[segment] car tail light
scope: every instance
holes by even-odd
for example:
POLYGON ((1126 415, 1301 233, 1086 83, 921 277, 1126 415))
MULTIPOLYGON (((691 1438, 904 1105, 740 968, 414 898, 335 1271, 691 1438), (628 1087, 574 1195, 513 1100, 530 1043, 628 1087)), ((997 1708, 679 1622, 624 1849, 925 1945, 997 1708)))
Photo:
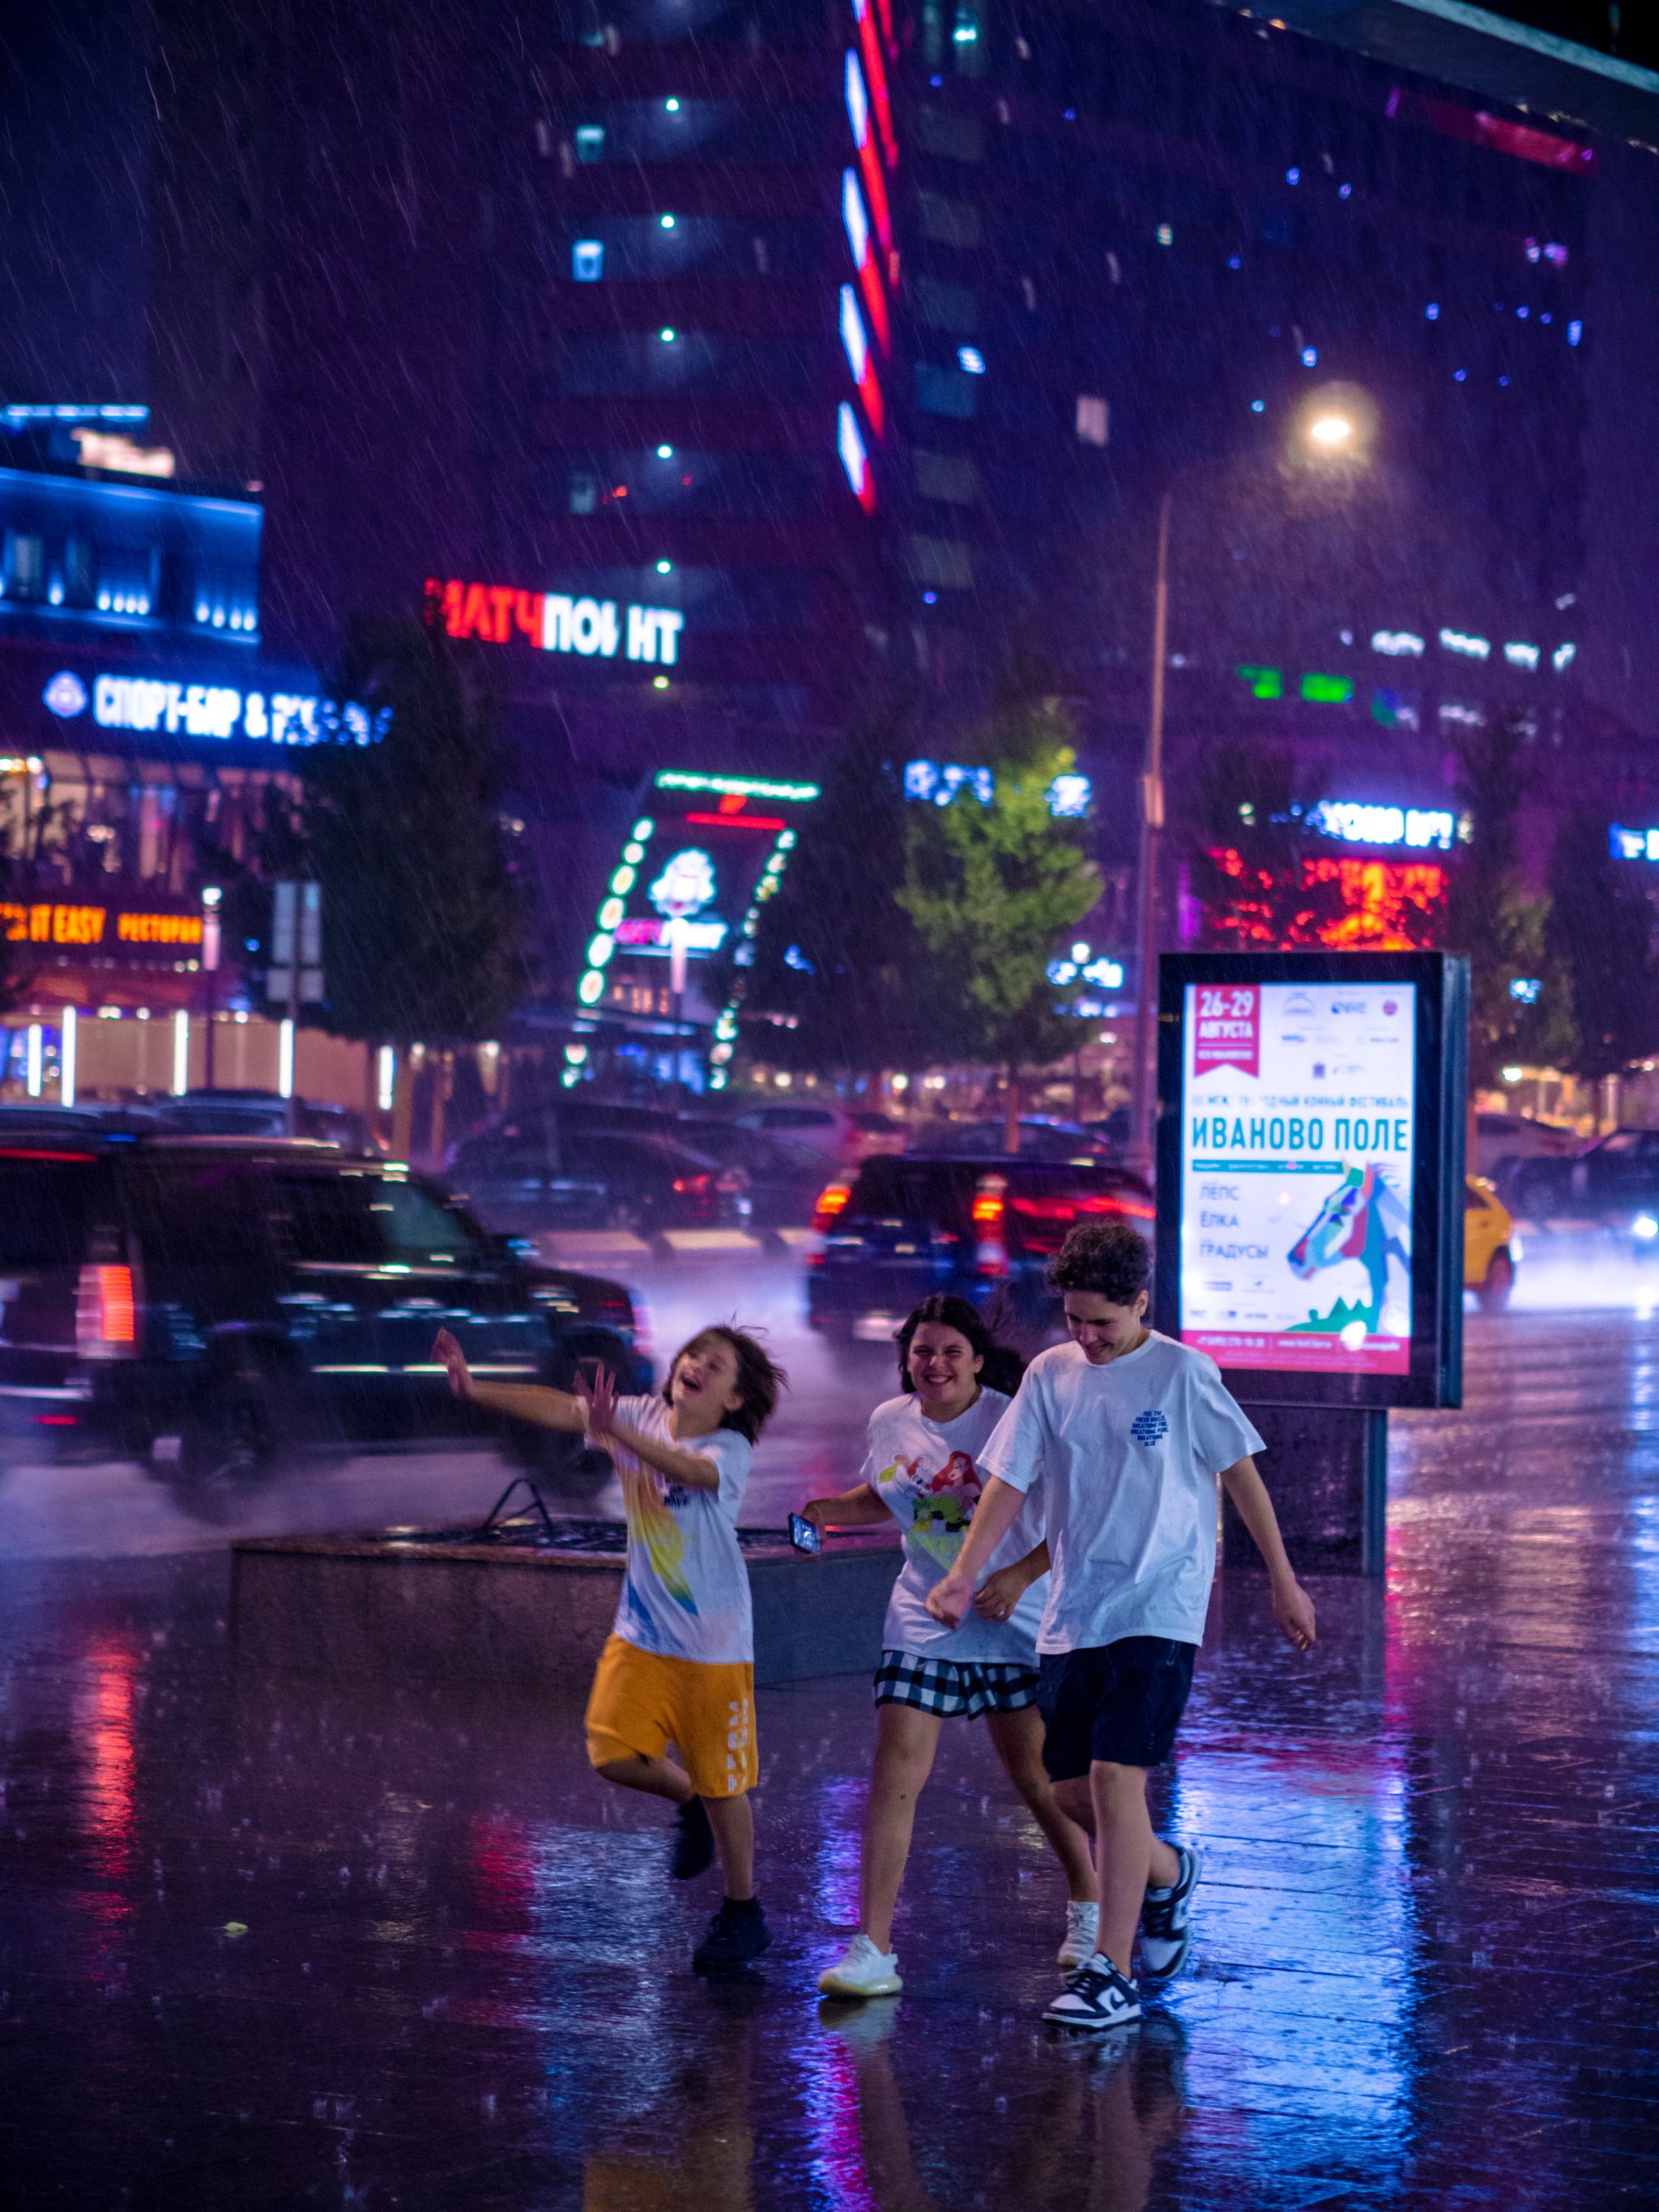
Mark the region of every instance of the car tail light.
POLYGON ((88 1359, 131 1357, 136 1347, 136 1316, 131 1270, 125 1265, 87 1264, 80 1269, 76 1298, 76 1343, 78 1355, 88 1359))
POLYGON ((672 1188, 677 1194, 699 1195, 706 1195, 714 1179, 708 1172, 693 1175, 676 1177, 672 1188))
POLYGON ((977 1185, 972 1207, 972 1216, 975 1234, 975 1265, 981 1275, 1007 1276, 1009 1266, 1005 1230, 1006 1179, 993 1176, 981 1178, 977 1185))
POLYGON ((822 1230, 830 1225, 847 1206, 851 1194, 851 1182, 843 1179, 838 1179, 830 1183, 820 1194, 817 1203, 813 1227, 822 1230))

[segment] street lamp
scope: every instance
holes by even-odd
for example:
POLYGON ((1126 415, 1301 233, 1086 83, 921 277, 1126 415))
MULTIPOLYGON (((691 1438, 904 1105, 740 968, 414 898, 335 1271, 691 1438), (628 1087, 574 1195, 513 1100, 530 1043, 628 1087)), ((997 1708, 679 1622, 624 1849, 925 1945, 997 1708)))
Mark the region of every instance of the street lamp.
POLYGON ((205 980, 206 1015, 204 1064, 204 1087, 210 1091, 216 1087, 214 1018, 216 975, 220 958, 222 889, 207 885, 201 892, 203 909, 202 967, 205 980))
MULTIPOLYGON (((1139 959, 1133 1051, 1130 1139, 1126 1163, 1140 1173, 1151 1175, 1156 1161, 1150 1125, 1156 1085, 1155 1055, 1158 855, 1164 817, 1162 751, 1167 642, 1169 537, 1174 486, 1169 488, 1160 501, 1154 600, 1150 711, 1141 793, 1139 959)), ((1291 465, 1337 462, 1364 466, 1376 428, 1376 408, 1363 388, 1333 383, 1312 393, 1293 416, 1287 458, 1291 465)))

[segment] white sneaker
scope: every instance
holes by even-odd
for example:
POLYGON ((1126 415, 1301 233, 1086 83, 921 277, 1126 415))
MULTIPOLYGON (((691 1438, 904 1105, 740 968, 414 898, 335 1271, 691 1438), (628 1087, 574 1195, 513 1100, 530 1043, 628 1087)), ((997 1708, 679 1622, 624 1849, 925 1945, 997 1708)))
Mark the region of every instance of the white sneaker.
POLYGON ((1196 1847, 1177 1846, 1179 1870, 1176 1882, 1167 1889, 1146 1891, 1140 1920, 1142 1976, 1146 1979, 1161 1982, 1174 1977, 1186 1962, 1193 1939, 1189 1916, 1192 1896, 1200 1876, 1203 1856, 1196 1847))
POLYGON ((1071 2028, 1094 2031, 1112 2028, 1138 2021, 1142 2014, 1138 1993, 1106 1957, 1098 1954, 1068 1976, 1064 1991, 1048 2006, 1043 2016, 1046 2021, 1071 2028))
POLYGON ((903 1984, 896 1971, 896 1954, 881 1954, 868 1936, 861 1931, 854 1937, 842 1958, 819 1978, 817 1987, 823 1995, 850 1998, 866 1998, 899 1994, 903 1984))
POLYGON ((1087 1963, 1096 1952, 1098 1934, 1099 1908, 1097 1903, 1067 1901, 1066 1935, 1057 1954, 1057 1964, 1068 1972, 1087 1963))

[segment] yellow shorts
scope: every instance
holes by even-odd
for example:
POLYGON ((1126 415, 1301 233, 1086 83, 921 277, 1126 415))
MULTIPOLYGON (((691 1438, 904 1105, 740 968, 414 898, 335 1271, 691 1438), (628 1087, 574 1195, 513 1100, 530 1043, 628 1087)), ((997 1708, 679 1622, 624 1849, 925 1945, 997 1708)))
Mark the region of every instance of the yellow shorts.
POLYGON ((671 1741, 677 1747, 696 1793, 705 1798, 739 1796, 755 1787, 759 1777, 753 1711, 753 1663, 709 1664, 645 1652, 612 1632, 602 1650, 586 1715, 586 1755, 596 1768, 630 1754, 659 1759, 671 1741))

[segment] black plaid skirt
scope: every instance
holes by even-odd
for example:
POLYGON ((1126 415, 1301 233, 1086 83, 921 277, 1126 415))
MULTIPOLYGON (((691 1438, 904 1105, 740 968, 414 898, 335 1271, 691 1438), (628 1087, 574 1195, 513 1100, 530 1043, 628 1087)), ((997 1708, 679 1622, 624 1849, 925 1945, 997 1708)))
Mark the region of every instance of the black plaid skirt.
POLYGON ((1014 1712, 1035 1705, 1040 1676, 1036 1668, 1007 1662, 959 1662, 893 1650, 884 1650, 874 1682, 874 1704, 901 1704, 940 1717, 976 1717, 986 1712, 1014 1712))

